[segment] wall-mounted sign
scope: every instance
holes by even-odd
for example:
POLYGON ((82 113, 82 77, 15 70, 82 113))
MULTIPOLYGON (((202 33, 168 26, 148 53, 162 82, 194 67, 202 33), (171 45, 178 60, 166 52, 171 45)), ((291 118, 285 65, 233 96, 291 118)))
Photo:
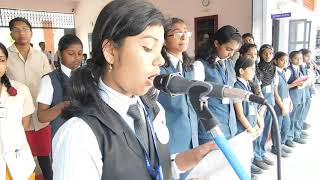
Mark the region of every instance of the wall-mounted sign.
POLYGON ((286 13, 274 14, 271 14, 271 19, 277 19, 282 18, 291 17, 291 12, 286 13))

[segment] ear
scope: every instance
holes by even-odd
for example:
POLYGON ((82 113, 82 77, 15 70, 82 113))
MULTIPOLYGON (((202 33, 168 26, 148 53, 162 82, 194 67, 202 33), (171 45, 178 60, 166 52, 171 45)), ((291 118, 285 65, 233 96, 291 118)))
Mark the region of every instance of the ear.
POLYGON ((220 45, 220 43, 216 40, 214 40, 214 44, 216 48, 217 46, 217 49, 220 45))
POLYGON ((112 41, 111 41, 107 39, 103 41, 102 45, 102 49, 104 57, 108 63, 108 64, 112 65, 114 63, 115 55, 115 48, 112 41))
POLYGON ((239 74, 243 74, 244 73, 244 69, 242 68, 239 69, 239 74))

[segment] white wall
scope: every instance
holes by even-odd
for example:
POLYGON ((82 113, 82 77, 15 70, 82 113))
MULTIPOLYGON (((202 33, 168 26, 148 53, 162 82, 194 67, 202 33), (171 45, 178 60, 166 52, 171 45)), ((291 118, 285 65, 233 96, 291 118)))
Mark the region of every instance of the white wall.
POLYGON ((75 22, 76 34, 82 41, 84 48, 84 53, 87 53, 89 58, 89 55, 88 33, 92 33, 96 19, 97 19, 98 14, 105 5, 111 1, 111 0, 84 0, 79 2, 78 6, 76 7, 75 16, 75 22))

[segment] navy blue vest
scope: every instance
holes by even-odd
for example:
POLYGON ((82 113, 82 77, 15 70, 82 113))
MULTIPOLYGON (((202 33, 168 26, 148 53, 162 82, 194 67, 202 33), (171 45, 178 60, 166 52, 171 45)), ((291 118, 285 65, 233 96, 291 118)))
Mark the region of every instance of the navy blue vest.
MULTIPOLYGON (((106 104, 105 107, 107 113, 103 114, 98 112, 96 108, 84 107, 85 111, 75 115, 75 116, 83 119, 90 127, 97 139, 102 156, 103 165, 102 174, 102 180, 153 180, 148 173, 145 162, 145 159, 143 151, 135 135, 119 114, 106 104)), ((161 144, 155 136, 158 150, 158 153, 163 174, 163 179, 166 180, 171 177, 171 166, 170 153, 169 155, 167 144, 161 144)), ((141 97, 147 110, 150 114, 151 121, 152 123, 159 111, 159 107, 156 103, 144 96, 141 97)), ((156 164, 157 160, 155 155, 155 151, 153 141, 149 137, 150 150, 152 164, 156 164)), ((149 131, 148 132, 150 137, 152 137, 150 127, 148 126, 149 131)))
MULTIPOLYGON (((292 101, 294 104, 303 104, 305 97, 305 91, 304 89, 300 89, 296 87, 289 89, 289 93, 292 101)), ((296 72, 292 65, 290 64, 287 68, 291 70, 291 75, 288 81, 288 84, 290 84, 294 81, 300 77, 301 77, 302 74, 299 70, 299 73, 296 73, 296 72)))
MULTIPOLYGON (((256 116, 257 110, 257 104, 255 103, 244 101, 242 101, 242 103, 243 113, 249 122, 252 127, 256 127, 255 126, 257 122, 257 114, 256 116), (255 110, 255 115, 250 115, 249 109, 251 105, 252 106, 253 106, 255 110)), ((237 80, 234 85, 235 88, 237 88, 245 90, 251 92, 252 92, 250 87, 250 89, 243 84, 240 80, 237 80)), ((238 131, 237 132, 238 134, 243 132, 245 129, 241 123, 240 120, 237 119, 237 127, 238 131)))
MULTIPOLYGON (((311 86, 307 86, 303 89, 305 89, 305 98, 308 99, 306 98, 311 98, 312 97, 311 86)), ((305 67, 301 65, 300 66, 300 70, 304 76, 308 76, 308 71, 307 67, 305 67)))
MULTIPOLYGON (((68 77, 63 73, 59 72, 61 71, 57 69, 48 74, 51 80, 51 81, 53 88, 53 97, 51 105, 50 103, 50 108, 54 106, 63 101, 67 100, 67 98, 69 95, 69 88, 70 90, 69 83, 69 77, 68 77), (65 94, 63 94, 63 85, 65 88, 65 94)), ((59 115, 57 118, 50 122, 51 126, 51 137, 55 137, 54 136, 58 129, 62 126, 65 121, 65 119, 64 119, 59 115)))
MULTIPOLYGON (((289 91, 288 84, 286 80, 284 72, 281 72, 277 70, 278 75, 279 79, 279 83, 277 88, 278 92, 279 97, 280 95, 281 101, 282 101, 287 98, 289 98, 289 91)), ((281 116, 281 110, 279 106, 275 103, 275 108, 276 112, 280 114, 281 116)))
MULTIPOLYGON (((222 104, 222 100, 211 96, 208 100, 208 104, 209 108, 215 116, 219 122, 219 126, 227 139, 229 139, 237 134, 237 125, 236 120, 235 113, 232 100, 229 104, 222 104)), ((204 66, 205 72, 205 81, 213 82, 222 85, 230 85, 232 88, 236 80, 236 77, 234 69, 234 63, 230 60, 225 60, 226 74, 221 73, 222 68, 221 68, 218 62, 214 68, 212 64, 210 64, 206 61, 202 61, 204 66)), ((203 128, 199 128, 200 132, 199 138, 203 138, 205 141, 208 140, 209 134, 205 133, 203 128)))
MULTIPOLYGON (((196 113, 193 108, 188 96, 184 95, 176 96, 171 96, 164 92, 160 92, 158 100, 164 108, 166 112, 166 123, 170 133, 170 138, 169 145, 171 154, 180 152, 199 146, 198 139, 198 121, 196 113)), ((171 62, 169 67, 161 67, 161 74, 168 74, 175 73, 176 71, 171 62)), ((184 78, 190 80, 194 80, 194 71, 184 71, 184 78)))

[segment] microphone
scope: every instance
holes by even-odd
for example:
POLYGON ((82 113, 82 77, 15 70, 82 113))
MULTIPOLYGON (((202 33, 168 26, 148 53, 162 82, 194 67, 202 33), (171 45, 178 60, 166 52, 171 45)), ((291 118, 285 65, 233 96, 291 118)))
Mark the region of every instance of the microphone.
POLYGON ((265 100, 261 97, 253 94, 250 92, 237 88, 233 88, 229 86, 221 85, 211 82, 207 82, 192 80, 191 81, 184 78, 176 74, 164 74, 156 76, 153 82, 154 86, 156 89, 164 91, 172 95, 177 95, 188 94, 190 86, 191 87, 193 87, 194 83, 201 84, 208 86, 208 84, 212 87, 212 91, 207 95, 222 99, 223 98, 238 99, 236 100, 249 101, 254 102, 260 104, 265 104, 265 100))

